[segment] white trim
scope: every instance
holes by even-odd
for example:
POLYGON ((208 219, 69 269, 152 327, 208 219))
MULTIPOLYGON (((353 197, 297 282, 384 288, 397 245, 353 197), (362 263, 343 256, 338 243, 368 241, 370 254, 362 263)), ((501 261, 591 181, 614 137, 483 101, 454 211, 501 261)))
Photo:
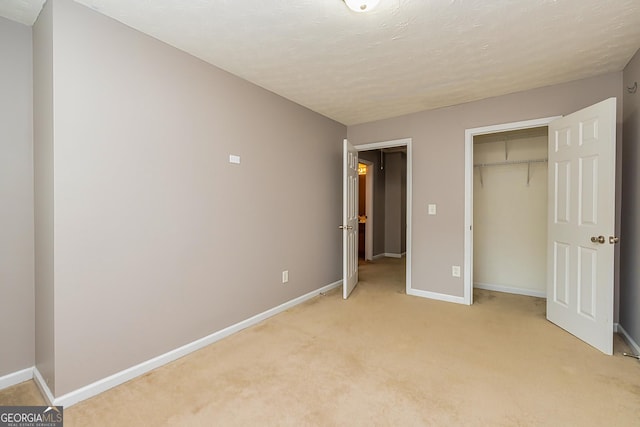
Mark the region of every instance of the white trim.
POLYGON ((521 295, 537 297, 542 298, 546 298, 546 291, 542 291, 509 286, 499 285, 484 283, 474 282, 474 288, 482 289, 492 291, 514 294, 521 295))
POLYGON ((387 148, 392 148, 400 146, 407 146, 408 148, 412 141, 412 138, 403 138, 401 139, 370 143, 355 145, 355 148, 359 151, 367 151, 380 149, 387 148))
POLYGON ((56 399, 54 398, 53 394, 46 383, 43 377, 37 368, 38 367, 33 367, 33 378, 42 395, 45 399, 49 405, 58 405, 54 403, 56 399))
POLYGON ((0 377, 0 390, 13 386, 32 379, 33 377, 33 373, 34 367, 23 369, 0 377))
MULTIPOLYGON (((412 138, 404 138, 401 139, 356 145, 355 148, 359 151, 365 151, 402 146, 407 146, 406 189, 406 266, 406 294, 415 295, 411 293, 412 289, 411 280, 411 247, 412 225, 412 138)), ((372 258, 377 259, 378 255, 372 258)))
POLYGON ((402 258, 403 254, 389 253, 383 253, 384 257, 395 258, 402 258))
POLYGON ((407 290, 407 295, 417 296, 430 299, 461 304, 464 304, 464 298, 450 295, 415 289, 407 290))
POLYGON ((322 293, 327 292, 342 285, 342 279, 284 303, 254 316, 202 338, 119 372, 56 398, 54 398, 37 369, 34 370, 36 383, 53 405, 68 407, 94 396, 164 365, 218 341, 241 330, 254 325, 266 319, 304 302, 322 293))
POLYGON ((378 254, 372 257, 372 260, 376 260, 384 258, 399 258, 406 257, 408 252, 404 252, 400 254, 392 253, 384 253, 378 254))
POLYGON ((640 345, 637 343, 635 341, 627 332, 621 325, 616 323, 615 325, 614 323, 614 330, 622 335, 625 339, 636 355, 640 355, 640 345))
POLYGON ((464 304, 471 305, 473 302, 473 232, 472 228, 473 224, 473 140, 474 136, 493 133, 525 129, 546 126, 562 116, 549 117, 531 120, 486 126, 482 127, 472 128, 465 130, 465 211, 464 234, 464 254, 463 273, 464 291, 463 295, 464 304))

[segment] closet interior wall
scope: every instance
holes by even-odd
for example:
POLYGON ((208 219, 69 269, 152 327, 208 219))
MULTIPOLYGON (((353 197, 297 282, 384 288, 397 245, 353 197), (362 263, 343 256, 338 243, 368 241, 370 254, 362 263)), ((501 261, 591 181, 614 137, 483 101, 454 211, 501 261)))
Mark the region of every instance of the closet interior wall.
POLYGON ((547 183, 547 127, 482 135, 474 138, 474 182, 473 230, 474 252, 473 280, 475 287, 544 297, 546 293, 547 183))

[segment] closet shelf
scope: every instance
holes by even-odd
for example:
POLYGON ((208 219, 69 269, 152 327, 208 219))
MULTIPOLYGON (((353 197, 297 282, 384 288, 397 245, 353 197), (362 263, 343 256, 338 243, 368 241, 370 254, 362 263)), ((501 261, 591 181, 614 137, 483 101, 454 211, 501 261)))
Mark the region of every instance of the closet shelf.
POLYGON ((482 168, 490 166, 517 165, 515 164, 527 164, 527 186, 529 186, 531 177, 531 163, 544 163, 548 162, 548 159, 543 159, 517 160, 497 162, 487 163, 474 164, 474 167, 479 167, 479 173, 480 183, 483 188, 484 186, 484 182, 483 177, 482 168))
POLYGON ((506 165, 536 163, 545 163, 549 160, 547 159, 533 159, 529 160, 519 160, 507 161, 487 163, 474 164, 474 167, 478 167, 499 166, 506 165))

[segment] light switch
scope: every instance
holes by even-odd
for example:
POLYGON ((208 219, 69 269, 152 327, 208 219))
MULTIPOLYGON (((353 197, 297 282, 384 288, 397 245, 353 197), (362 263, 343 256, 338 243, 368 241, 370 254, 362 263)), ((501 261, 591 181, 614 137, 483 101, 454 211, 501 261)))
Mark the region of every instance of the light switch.
POLYGON ((429 204, 428 207, 428 214, 431 215, 436 215, 437 210, 436 205, 437 204, 429 204))
POLYGON ((233 164, 240 164, 240 156, 236 155, 229 155, 229 162, 233 164))

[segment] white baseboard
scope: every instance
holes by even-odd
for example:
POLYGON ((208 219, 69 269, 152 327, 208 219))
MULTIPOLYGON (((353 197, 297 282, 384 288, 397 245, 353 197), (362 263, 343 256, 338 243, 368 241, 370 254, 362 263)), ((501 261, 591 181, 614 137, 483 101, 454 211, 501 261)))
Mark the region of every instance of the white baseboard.
POLYGON ((417 296, 425 298, 448 302, 456 303, 461 304, 466 304, 464 298, 465 297, 459 297, 427 291, 421 290, 411 289, 407 289, 407 295, 417 296))
POLYGON ((484 283, 474 283, 474 288, 507 293, 544 298, 546 298, 546 292, 539 291, 537 290, 520 288, 501 285, 497 285, 484 283))
POLYGON ((375 255, 372 258, 372 260, 375 260, 387 257, 392 258, 401 258, 405 256, 406 256, 406 252, 404 252, 400 254, 392 253, 383 253, 375 255))
POLYGON ((637 343, 635 341, 626 331, 621 325, 617 324, 613 325, 616 326, 615 331, 623 335, 623 336, 636 355, 640 355, 640 345, 637 343))
POLYGON ((402 254, 390 253, 383 253, 384 257, 395 258, 402 258, 402 254))
POLYGON ((9 374, 0 377, 0 390, 13 386, 32 379, 33 375, 34 368, 31 367, 9 374))
POLYGON ((36 368, 35 375, 40 387, 51 401, 52 405, 68 407, 74 404, 92 397, 112 388, 202 348, 241 330, 254 325, 266 319, 330 290, 342 285, 342 280, 335 282, 296 298, 238 323, 149 360, 129 368, 56 398, 52 396, 41 377, 36 368))
POLYGON ((49 405, 53 406, 58 405, 55 403, 55 399, 52 393, 43 377, 37 368, 38 367, 33 367, 33 377, 34 381, 39 389, 41 393, 49 405))

